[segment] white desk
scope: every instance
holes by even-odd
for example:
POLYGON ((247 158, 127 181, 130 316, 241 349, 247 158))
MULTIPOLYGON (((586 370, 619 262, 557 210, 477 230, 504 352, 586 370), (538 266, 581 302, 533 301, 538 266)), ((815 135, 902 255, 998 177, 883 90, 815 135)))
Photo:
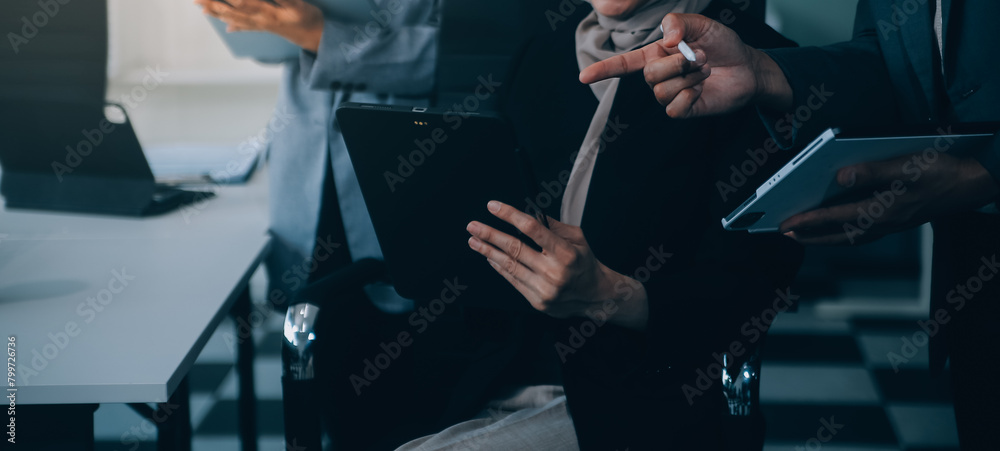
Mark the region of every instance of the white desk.
POLYGON ((161 216, 139 219, 103 216, 0 210, 0 337, 17 336, 18 405, 128 403, 166 402, 187 374, 207 340, 247 287, 247 282, 269 247, 266 171, 259 171, 248 186, 216 186, 217 197, 161 216))

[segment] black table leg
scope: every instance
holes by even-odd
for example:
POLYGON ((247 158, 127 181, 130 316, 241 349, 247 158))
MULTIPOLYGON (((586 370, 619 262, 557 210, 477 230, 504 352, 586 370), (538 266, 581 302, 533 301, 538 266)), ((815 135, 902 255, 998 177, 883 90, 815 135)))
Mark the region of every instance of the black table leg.
MULTIPOLYGON (((247 327, 247 334, 242 334, 238 327, 237 334, 237 368, 239 387, 239 394, 238 403, 239 433, 242 451, 257 451, 256 410, 256 398, 254 388, 253 361, 254 357, 254 345, 252 331, 247 327)), ((250 319, 251 305, 248 286, 239 296, 232 310, 232 315, 248 324, 252 324, 250 319)))
POLYGON ((156 411, 152 415, 152 419, 158 427, 157 451, 190 451, 192 447, 192 430, 190 412, 190 391, 187 377, 185 377, 166 403, 158 403, 156 411))
MULTIPOLYGON (((94 413, 99 406, 95 404, 57 405, 16 405, 15 424, 15 443, 9 443, 7 433, 0 440, 0 450, 65 451, 94 451, 94 413)), ((10 419, 5 415, 4 419, 10 419)), ((9 424, 5 420, 4 425, 9 424)))

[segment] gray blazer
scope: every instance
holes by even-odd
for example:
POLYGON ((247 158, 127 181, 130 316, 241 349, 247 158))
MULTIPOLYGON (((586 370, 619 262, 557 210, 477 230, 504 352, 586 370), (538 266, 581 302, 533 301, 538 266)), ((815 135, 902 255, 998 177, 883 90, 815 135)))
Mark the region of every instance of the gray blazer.
MULTIPOLYGON (((330 18, 326 20, 322 41, 317 53, 303 51, 297 60, 286 61, 278 105, 268 127, 270 139, 268 158, 271 228, 275 243, 266 264, 270 278, 270 293, 279 288, 289 295, 302 288, 308 277, 315 251, 320 258, 341 243, 328 243, 316 234, 326 164, 332 166, 351 254, 354 259, 382 256, 341 135, 333 126, 334 112, 349 91, 353 102, 425 105, 433 85, 440 17, 439 0, 373 0, 372 20, 364 24, 346 24, 330 18)), ((387 311, 404 310, 410 306, 387 286, 366 289, 377 305, 387 311)))

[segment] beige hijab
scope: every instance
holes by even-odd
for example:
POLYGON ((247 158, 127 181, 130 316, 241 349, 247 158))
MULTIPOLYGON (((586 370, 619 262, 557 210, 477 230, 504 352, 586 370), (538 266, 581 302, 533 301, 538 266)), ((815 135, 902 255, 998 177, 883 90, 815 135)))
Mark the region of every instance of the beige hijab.
MULTIPOLYGON (((663 36, 659 26, 664 16, 670 13, 699 13, 707 7, 711 0, 650 0, 627 18, 612 18, 601 16, 593 12, 583 19, 576 31, 577 60, 581 70, 599 61, 627 52, 654 42, 663 36)), ((616 78, 594 83, 591 87, 600 102, 576 159, 566 188, 561 207, 561 222, 572 225, 580 226, 596 158, 601 146, 601 136, 604 132, 620 80, 616 78)))

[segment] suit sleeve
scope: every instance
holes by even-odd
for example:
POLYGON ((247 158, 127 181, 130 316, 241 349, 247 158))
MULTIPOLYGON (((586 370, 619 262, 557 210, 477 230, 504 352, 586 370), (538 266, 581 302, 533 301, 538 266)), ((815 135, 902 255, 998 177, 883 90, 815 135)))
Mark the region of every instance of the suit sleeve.
POLYGON ((891 123, 897 116, 891 81, 882 56, 878 28, 868 0, 861 0, 858 4, 852 40, 826 46, 764 50, 781 68, 792 89, 794 110, 783 112, 760 110, 762 117, 771 134, 783 149, 807 143, 828 128, 868 126, 891 123))
POLYGON ((429 93, 433 87, 440 19, 439 0, 376 0, 371 19, 368 23, 347 23, 334 18, 326 18, 321 42, 317 53, 303 51, 300 58, 302 80, 313 89, 327 89, 336 84, 351 85, 356 89, 379 93, 388 93, 402 95, 419 95, 429 93))
POLYGON ((1000 184, 1000 133, 993 136, 993 138, 989 145, 980 153, 975 157, 979 162, 990 174, 996 183, 1000 184))

